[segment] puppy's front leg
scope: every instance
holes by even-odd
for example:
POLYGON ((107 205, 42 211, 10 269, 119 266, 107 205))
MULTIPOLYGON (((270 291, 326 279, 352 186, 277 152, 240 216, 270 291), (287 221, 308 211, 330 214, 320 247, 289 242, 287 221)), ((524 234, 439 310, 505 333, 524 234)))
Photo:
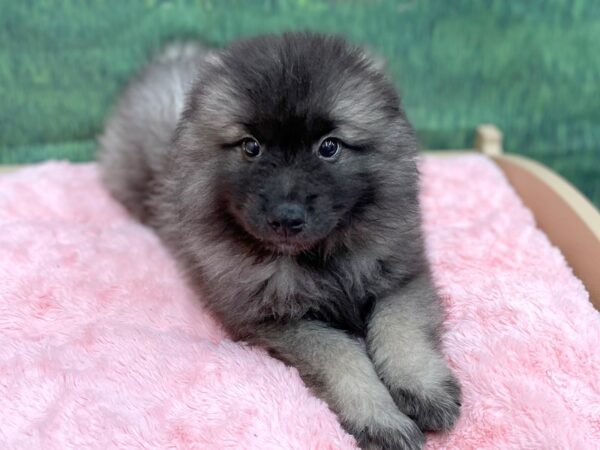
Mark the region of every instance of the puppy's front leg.
POLYGON ((441 318, 439 299, 428 274, 422 274, 393 294, 377 300, 367 326, 367 348, 379 375, 388 388, 400 409, 415 421, 422 430, 442 430, 450 428, 458 419, 460 404, 460 386, 445 362, 439 350, 439 333, 441 318))
POLYGON ((272 324, 255 329, 244 339, 267 348, 273 356, 297 368, 305 383, 319 396, 327 402, 329 406, 338 416, 345 429, 356 437, 359 444, 363 449, 421 449, 424 440, 424 436, 413 421, 399 410, 386 387, 382 384, 363 346, 354 338, 342 331, 329 327, 324 322, 303 320, 283 325, 272 324))

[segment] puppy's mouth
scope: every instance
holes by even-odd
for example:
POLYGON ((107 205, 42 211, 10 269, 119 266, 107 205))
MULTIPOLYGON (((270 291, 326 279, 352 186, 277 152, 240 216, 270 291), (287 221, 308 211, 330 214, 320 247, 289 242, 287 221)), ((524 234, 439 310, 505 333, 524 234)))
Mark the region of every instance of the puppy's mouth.
POLYGON ((290 239, 260 239, 262 244, 271 251, 277 253, 285 255, 296 255, 313 248, 317 241, 311 241, 295 238, 290 239))
POLYGON ((256 244, 268 251, 273 253, 290 256, 297 255, 303 252, 308 251, 315 247, 322 239, 310 238, 303 232, 293 234, 269 232, 261 227, 254 227, 246 219, 243 214, 238 213, 235 209, 230 209, 231 214, 237 224, 246 235, 254 239, 256 244))
POLYGON ((252 227, 244 226, 244 229, 258 242, 260 246, 273 253, 291 256, 300 254, 313 248, 320 241, 317 239, 310 239, 303 235, 283 236, 273 233, 264 234, 256 232, 252 227))

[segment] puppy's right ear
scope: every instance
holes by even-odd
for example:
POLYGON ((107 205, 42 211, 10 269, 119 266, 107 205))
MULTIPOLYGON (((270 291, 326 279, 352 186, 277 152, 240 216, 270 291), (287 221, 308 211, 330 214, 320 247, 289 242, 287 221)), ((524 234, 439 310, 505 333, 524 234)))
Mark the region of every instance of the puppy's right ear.
POLYGON ((205 57, 204 62, 209 64, 213 66, 221 66, 223 63, 221 52, 222 51, 216 50, 211 50, 209 51, 208 51, 205 57))
POLYGON ((202 43, 197 41, 174 41, 163 47, 155 57, 156 61, 160 63, 169 63, 183 59, 197 57, 206 54, 210 51, 210 48, 206 46, 202 43))

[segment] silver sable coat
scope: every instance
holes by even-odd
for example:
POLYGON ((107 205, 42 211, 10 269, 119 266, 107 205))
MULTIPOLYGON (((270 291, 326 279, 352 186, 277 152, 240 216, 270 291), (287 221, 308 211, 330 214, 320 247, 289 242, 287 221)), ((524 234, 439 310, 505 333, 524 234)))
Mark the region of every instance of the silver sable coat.
POLYGON ((414 133, 401 108, 399 97, 376 59, 340 38, 304 33, 291 33, 280 36, 264 36, 236 42, 224 50, 208 50, 199 44, 189 43, 169 46, 129 84, 108 121, 101 139, 100 161, 106 185, 134 216, 155 228, 206 305, 233 337, 267 348, 272 355, 297 368, 305 383, 336 412, 341 422, 364 449, 418 449, 424 442, 423 430, 444 430, 454 425, 459 413, 461 389, 441 356, 439 345, 441 318, 440 304, 425 256, 418 197, 417 146, 414 133))

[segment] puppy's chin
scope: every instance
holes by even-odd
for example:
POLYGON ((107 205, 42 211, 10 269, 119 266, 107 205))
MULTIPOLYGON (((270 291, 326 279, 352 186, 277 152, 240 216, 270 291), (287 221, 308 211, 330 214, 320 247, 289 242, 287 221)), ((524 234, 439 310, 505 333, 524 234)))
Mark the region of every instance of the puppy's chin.
POLYGON ((319 241, 306 239, 301 236, 296 236, 285 239, 274 235, 262 235, 251 228, 246 226, 242 226, 250 236, 256 240, 257 244, 269 252, 282 255, 293 256, 309 250, 315 247, 319 241))
POLYGON ((276 253, 283 255, 293 256, 309 250, 315 246, 316 242, 312 241, 310 242, 306 241, 292 240, 287 241, 281 240, 282 241, 261 240, 262 245, 270 251, 276 253))

